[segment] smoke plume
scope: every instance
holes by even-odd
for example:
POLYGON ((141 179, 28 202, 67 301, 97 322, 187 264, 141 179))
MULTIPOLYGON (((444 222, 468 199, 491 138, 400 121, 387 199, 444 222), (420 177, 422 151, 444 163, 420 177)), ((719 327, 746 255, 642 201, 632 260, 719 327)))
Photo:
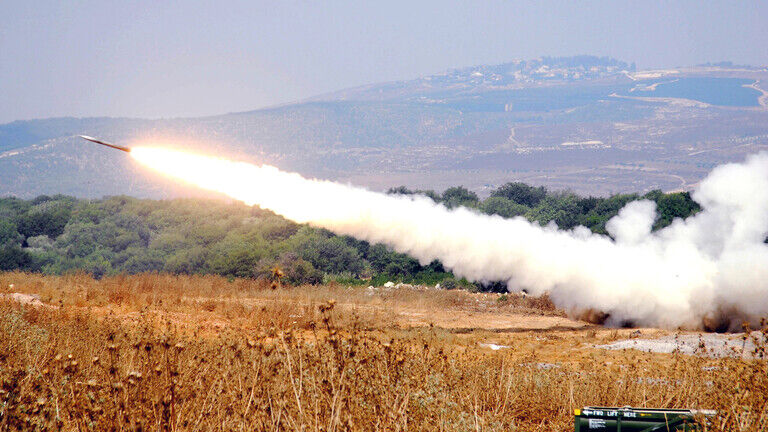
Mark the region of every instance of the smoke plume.
POLYGON ((256 204, 299 223, 306 223, 373 243, 383 243, 394 250, 411 255, 425 265, 437 258, 458 276, 474 281, 506 281, 511 291, 525 289, 533 295, 548 293, 555 304, 575 314, 597 310, 609 316, 607 324, 695 328, 718 326, 739 326, 742 320, 756 322, 768 313, 768 246, 763 242, 768 232, 768 154, 754 155, 744 163, 722 165, 713 170, 692 195, 704 210, 685 220, 678 219, 662 230, 650 232, 656 216, 655 202, 647 201, 630 202, 606 226, 612 238, 591 233, 585 226, 565 231, 552 226, 543 227, 519 217, 511 219, 479 214, 464 207, 450 210, 422 196, 386 195, 332 182, 308 179, 273 168, 156 148, 135 148, 130 154, 146 166, 203 188, 221 192, 250 205, 256 204))

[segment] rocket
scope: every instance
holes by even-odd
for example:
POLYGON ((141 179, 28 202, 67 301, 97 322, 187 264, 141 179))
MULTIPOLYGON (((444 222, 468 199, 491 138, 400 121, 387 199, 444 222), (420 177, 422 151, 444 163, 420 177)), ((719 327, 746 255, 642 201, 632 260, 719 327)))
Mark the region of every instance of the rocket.
POLYGON ((130 152, 131 150, 130 148, 113 144, 102 141, 92 137, 83 135, 79 135, 79 137, 92 142, 112 148, 126 152, 130 152))

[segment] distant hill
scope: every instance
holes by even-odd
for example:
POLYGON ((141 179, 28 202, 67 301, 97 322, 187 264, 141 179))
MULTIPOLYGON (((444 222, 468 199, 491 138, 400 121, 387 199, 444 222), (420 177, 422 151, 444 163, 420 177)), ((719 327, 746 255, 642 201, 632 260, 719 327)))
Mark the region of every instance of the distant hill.
POLYGON ((446 92, 455 96, 457 92, 468 91, 472 93, 508 89, 517 89, 533 85, 569 83, 618 76, 625 72, 635 72, 636 66, 608 57, 583 56, 570 57, 545 57, 529 60, 519 60, 497 65, 483 65, 449 70, 442 73, 424 77, 413 80, 371 85, 338 91, 309 100, 410 100, 417 102, 426 102, 446 92))
POLYGON ((123 194, 145 197, 168 197, 191 192, 142 171, 123 155, 106 151, 76 138, 80 133, 130 145, 142 142, 172 145, 270 164, 307 175, 349 182, 381 190, 395 185, 440 189, 460 183, 481 193, 507 181, 518 180, 594 194, 662 188, 666 190, 688 189, 714 165, 768 147, 767 70, 722 64, 670 70, 639 71, 631 64, 605 57, 579 56, 515 61, 499 65, 468 67, 407 81, 376 84, 340 91, 282 106, 210 117, 152 120, 120 118, 62 118, 14 122, 0 126, 0 195, 33 196, 40 194, 66 193, 84 197, 123 194))

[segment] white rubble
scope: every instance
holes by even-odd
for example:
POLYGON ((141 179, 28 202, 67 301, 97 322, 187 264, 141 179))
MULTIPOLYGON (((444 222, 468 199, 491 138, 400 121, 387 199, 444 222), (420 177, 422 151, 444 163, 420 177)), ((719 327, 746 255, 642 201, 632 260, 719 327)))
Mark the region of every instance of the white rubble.
POLYGON ((634 349, 641 351, 659 353, 672 353, 676 352, 688 355, 697 355, 716 358, 725 357, 751 357, 755 347, 752 339, 764 337, 758 332, 754 332, 745 339, 743 333, 737 334, 721 334, 711 333, 670 335, 655 339, 644 339, 636 338, 621 340, 607 344, 594 346, 598 348, 612 350, 634 349))

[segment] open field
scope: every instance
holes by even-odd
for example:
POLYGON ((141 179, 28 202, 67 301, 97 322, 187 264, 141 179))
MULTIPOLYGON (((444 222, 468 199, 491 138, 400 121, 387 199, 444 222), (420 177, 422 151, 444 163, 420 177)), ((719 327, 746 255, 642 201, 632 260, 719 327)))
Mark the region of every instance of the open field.
POLYGON ((545 298, 412 288, 350 288, 340 285, 271 288, 266 282, 208 276, 143 275, 95 280, 86 275, 54 277, 14 272, 0 275, 0 430, 477 430, 572 431, 572 410, 587 405, 706 408, 720 412, 709 430, 755 431, 768 429, 768 369, 763 338, 741 345, 735 335, 730 357, 709 357, 706 337, 696 348, 696 355, 597 348, 630 340, 696 340, 694 333, 651 329, 608 329, 568 318, 545 298))

